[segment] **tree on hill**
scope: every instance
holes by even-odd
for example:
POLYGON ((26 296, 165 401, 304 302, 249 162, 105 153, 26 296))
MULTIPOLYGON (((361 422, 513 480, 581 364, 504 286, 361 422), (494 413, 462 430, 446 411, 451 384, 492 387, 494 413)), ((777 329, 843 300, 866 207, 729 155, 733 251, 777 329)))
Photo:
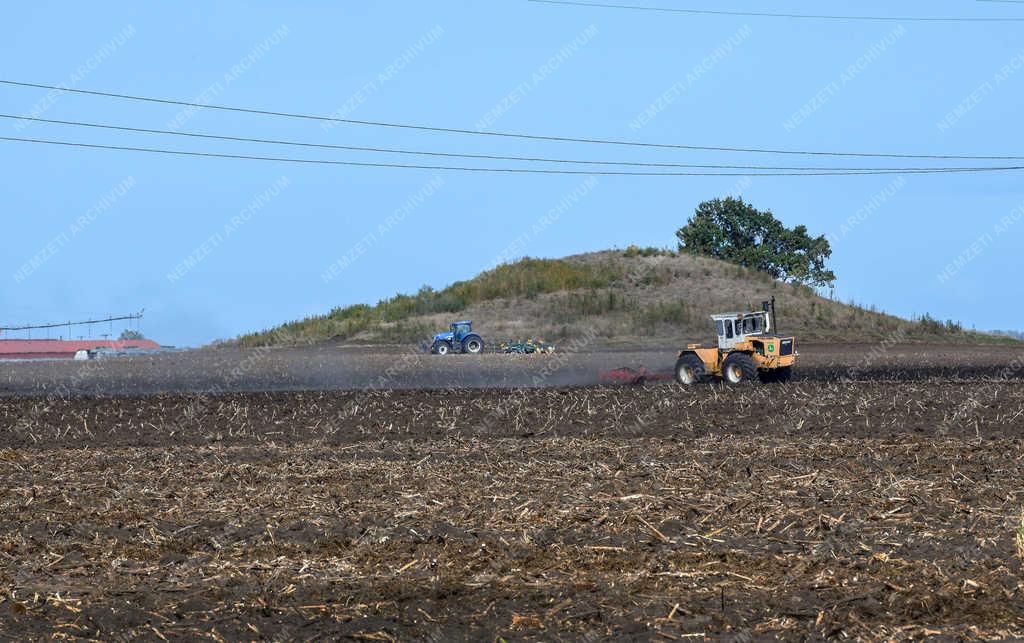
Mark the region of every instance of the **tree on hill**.
POLYGON ((826 269, 825 262, 831 254, 830 244, 824 236, 812 238, 803 224, 788 229, 769 211, 760 211, 740 199, 729 197, 701 202, 687 224, 676 232, 679 251, 715 258, 767 273, 777 279, 814 286, 832 285, 836 277, 832 271, 826 269))
POLYGON ((133 329, 124 329, 120 335, 119 340, 140 340, 145 339, 141 332, 133 329))

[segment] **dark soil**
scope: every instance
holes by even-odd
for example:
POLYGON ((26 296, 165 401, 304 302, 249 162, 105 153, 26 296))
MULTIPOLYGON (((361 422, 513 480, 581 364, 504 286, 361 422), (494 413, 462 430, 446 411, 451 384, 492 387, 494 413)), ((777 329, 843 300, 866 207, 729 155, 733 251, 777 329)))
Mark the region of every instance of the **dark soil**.
POLYGON ((803 379, 787 386, 675 386, 500 389, 371 390, 0 398, 0 638, 137 638, 446 640, 563 640, 731 638, 1018 638, 1024 635, 1024 582, 1015 537, 1024 503, 1024 390, 1019 353, 897 347, 865 369, 858 350, 806 359, 803 379))
MULTIPOLYGON (((0 395, 136 395, 170 393, 377 389, 476 388, 586 386, 599 384, 599 372, 624 366, 643 366, 653 371, 672 372, 680 344, 659 349, 603 349, 598 338, 590 342, 561 345, 552 355, 431 355, 413 347, 391 347, 387 350, 329 345, 293 348, 238 349, 207 349, 128 358, 78 362, 68 360, 7 362, 0 364, 0 395)), ((834 345, 800 344, 796 378, 805 381, 831 382, 841 379, 882 381, 911 380, 933 377, 956 379, 1007 376, 1001 372, 1016 363, 1009 379, 1024 380, 1024 342, 1018 346, 975 346, 942 344, 892 345, 883 343, 834 345)))

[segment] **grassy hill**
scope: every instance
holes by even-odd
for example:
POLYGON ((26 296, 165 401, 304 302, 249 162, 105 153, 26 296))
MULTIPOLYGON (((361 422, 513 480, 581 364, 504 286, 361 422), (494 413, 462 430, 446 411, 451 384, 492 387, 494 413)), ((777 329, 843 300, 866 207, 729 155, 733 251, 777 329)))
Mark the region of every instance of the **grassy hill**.
POLYGON ((522 259, 437 290, 425 286, 415 295, 398 295, 374 305, 354 305, 240 337, 230 343, 248 347, 331 341, 358 343, 415 343, 445 329, 454 319, 470 319, 488 342, 532 337, 557 342, 585 336, 598 336, 605 345, 674 345, 689 341, 710 341, 710 313, 756 310, 762 301, 776 296, 779 329, 806 341, 836 340, 850 342, 882 341, 1013 342, 1008 338, 963 330, 956 322, 940 322, 927 315, 908 321, 879 311, 823 298, 807 287, 778 282, 768 275, 712 259, 632 247, 625 251, 606 251, 553 259, 522 259))

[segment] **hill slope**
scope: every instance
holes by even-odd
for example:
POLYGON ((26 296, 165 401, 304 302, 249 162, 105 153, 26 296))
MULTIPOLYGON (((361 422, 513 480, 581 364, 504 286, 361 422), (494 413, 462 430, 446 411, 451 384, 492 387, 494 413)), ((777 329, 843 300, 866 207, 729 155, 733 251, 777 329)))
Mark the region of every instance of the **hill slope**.
POLYGON ((334 309, 330 313, 284 324, 276 328, 242 336, 232 343, 244 346, 288 345, 332 340, 359 343, 415 343, 445 329, 453 319, 473 319, 476 328, 490 343, 531 337, 560 342, 586 336, 600 337, 604 345, 675 345, 688 341, 709 341, 711 332, 710 313, 756 310, 762 301, 776 296, 779 328, 803 340, 856 342, 901 341, 1013 342, 1005 338, 962 330, 958 324, 939 322, 927 316, 913 321, 818 296, 811 288, 778 282, 767 275, 713 259, 668 253, 605 251, 555 259, 526 259, 503 265, 437 291, 426 286, 414 295, 398 295, 372 306, 358 305, 334 309))

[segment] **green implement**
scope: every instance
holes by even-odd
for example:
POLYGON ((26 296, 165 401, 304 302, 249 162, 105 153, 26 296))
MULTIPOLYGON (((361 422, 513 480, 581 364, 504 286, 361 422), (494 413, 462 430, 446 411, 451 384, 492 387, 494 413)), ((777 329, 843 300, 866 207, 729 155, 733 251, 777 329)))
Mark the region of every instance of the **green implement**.
POLYGON ((505 342, 500 345, 500 350, 505 353, 512 354, 545 354, 554 352, 555 348, 553 345, 530 339, 529 340, 517 342, 505 342))

